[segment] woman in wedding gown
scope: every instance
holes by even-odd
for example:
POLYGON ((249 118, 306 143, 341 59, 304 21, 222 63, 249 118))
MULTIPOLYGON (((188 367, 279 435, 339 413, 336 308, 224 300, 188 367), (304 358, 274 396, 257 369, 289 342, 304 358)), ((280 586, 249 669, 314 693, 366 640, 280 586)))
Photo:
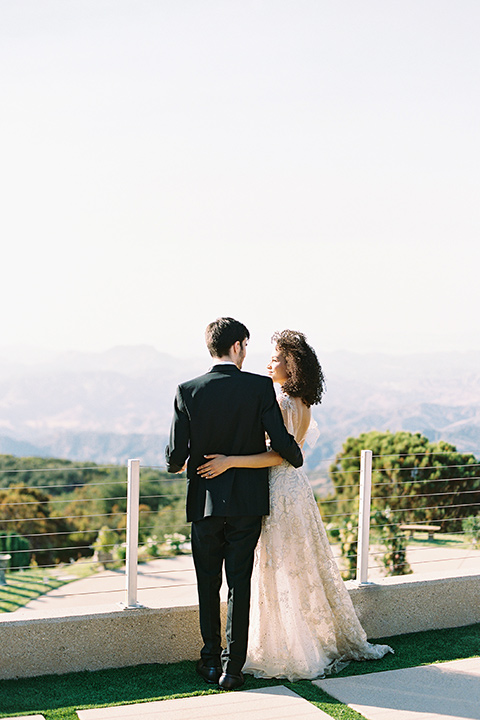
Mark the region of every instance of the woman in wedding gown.
MULTIPOLYGON (((302 468, 295 468, 273 451, 257 455, 247 456, 206 456, 208 461, 197 471, 210 477, 220 474, 230 467, 270 467, 270 514, 263 519, 262 532, 256 549, 252 581, 249 637, 247 658, 243 671, 261 678, 313 679, 339 670, 350 660, 379 659, 392 650, 389 646, 369 643, 357 617, 351 600, 332 553, 321 517, 307 477, 302 468)), ((312 422, 310 406, 320 402, 324 387, 324 378, 314 350, 307 343, 303 333, 286 330, 273 336, 276 347, 267 369, 273 381, 280 384, 282 389, 279 402, 287 429, 302 447, 309 435, 318 431, 312 422)))

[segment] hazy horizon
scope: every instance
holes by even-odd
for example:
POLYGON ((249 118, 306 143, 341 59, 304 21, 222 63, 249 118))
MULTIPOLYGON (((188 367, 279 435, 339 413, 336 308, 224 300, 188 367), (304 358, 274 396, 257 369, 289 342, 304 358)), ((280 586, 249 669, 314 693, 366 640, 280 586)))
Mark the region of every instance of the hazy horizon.
MULTIPOLYGON (((60 349, 50 348, 22 343, 0 344, 0 360, 14 362, 20 358, 40 362, 54 358, 79 355, 103 356, 119 351, 133 351, 137 349, 152 350, 156 353, 175 359, 198 361, 199 360, 212 360, 206 347, 202 351, 197 347, 195 354, 186 352, 175 352, 166 348, 158 347, 150 343, 128 343, 112 345, 104 349, 92 350, 75 347, 60 349)), ((480 349, 442 350, 406 351, 358 350, 338 347, 339 348, 317 351, 318 356, 322 353, 329 356, 354 355, 364 357, 383 357, 400 358, 420 356, 439 356, 446 355, 466 357, 472 355, 480 355, 480 349)), ((258 358, 264 356, 264 352, 257 351, 253 352, 250 345, 247 354, 246 362, 251 358, 258 358)), ((274 346, 268 345, 270 350, 274 346)), ((267 352, 266 357, 271 355, 267 352)))
MULTIPOLYGON (((105 353, 72 353, 55 356, 43 362, 32 361, 23 363, 0 351, 0 444, 2 452, 16 455, 29 453, 99 461, 141 456, 154 464, 161 461, 161 448, 170 427, 176 384, 206 371, 213 364, 208 355, 180 359, 145 346, 116 347, 105 353)), ((348 352, 321 353, 320 358, 326 380, 326 392, 321 405, 311 409, 322 431, 317 445, 309 451, 309 467, 315 467, 320 460, 332 457, 347 437, 374 430, 421 432, 432 440, 441 439, 451 442, 462 450, 476 453, 480 439, 480 369, 479 354, 449 353, 403 356, 352 353, 348 352)), ((266 356, 249 353, 243 367, 248 372, 266 373, 266 356)))

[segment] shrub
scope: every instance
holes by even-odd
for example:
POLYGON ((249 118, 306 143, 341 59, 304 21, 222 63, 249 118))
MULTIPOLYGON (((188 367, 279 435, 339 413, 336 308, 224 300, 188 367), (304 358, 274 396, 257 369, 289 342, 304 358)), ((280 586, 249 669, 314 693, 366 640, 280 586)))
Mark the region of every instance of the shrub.
POLYGON ((344 580, 354 579, 356 576, 357 561, 358 545, 358 527, 357 529, 358 517, 354 515, 344 518, 338 528, 338 536, 340 540, 340 547, 341 555, 346 564, 346 569, 341 571, 341 575, 344 580))
POLYGON ((475 516, 470 516, 464 519, 462 523, 462 528, 467 538, 472 544, 475 548, 480 549, 480 515, 475 516))
POLYGON ((12 569, 24 568, 29 566, 31 561, 30 544, 27 538, 24 537, 15 533, 8 533, 6 534, 0 535, 0 552, 10 554, 11 558, 9 561, 9 568, 12 569))
POLYGON ((399 530, 399 521, 398 514, 393 513, 390 508, 386 508, 383 512, 377 510, 374 514, 372 519, 374 524, 378 529, 381 540, 386 547, 386 551, 382 558, 382 562, 386 570, 386 576, 398 576, 412 573, 411 568, 406 558, 407 540, 406 534, 399 530))

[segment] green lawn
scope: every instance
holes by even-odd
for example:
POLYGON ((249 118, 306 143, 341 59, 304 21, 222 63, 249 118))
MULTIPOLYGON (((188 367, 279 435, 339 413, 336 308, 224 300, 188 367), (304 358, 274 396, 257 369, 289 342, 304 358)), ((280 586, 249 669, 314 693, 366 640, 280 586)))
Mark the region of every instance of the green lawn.
POLYGON ((83 563, 79 562, 59 568, 51 568, 47 569, 35 568, 23 571, 7 571, 6 576, 7 585, 0 585, 0 612, 11 612, 25 605, 31 600, 74 580, 87 576, 95 572, 95 565, 83 563))
MULTIPOLYGON (((460 549, 473 547, 463 534, 436 533, 433 538, 428 538, 428 531, 416 531, 412 537, 408 536, 407 541, 407 547, 413 548, 422 546, 429 547, 439 547, 456 548, 460 549)), ((371 544, 377 544, 382 545, 382 537, 373 529, 370 536, 371 544)))
MULTIPOLYGON (((203 680, 195 674, 195 662, 185 661, 169 665, 143 665, 135 667, 14 680, 0 680, 0 718, 17 714, 43 714, 47 720, 78 720, 75 710, 80 709, 175 698, 220 692, 215 689, 208 689, 203 680)), ((352 663, 342 671, 341 676, 364 674, 478 656, 480 647, 480 624, 467 627, 423 632, 383 639, 395 649, 395 655, 388 655, 381 660, 362 663, 352 663)), ((273 680, 257 680, 248 675, 244 690, 283 684, 311 702, 337 720, 360 720, 361 716, 307 681, 292 683, 273 680)))
POLYGON ((417 532, 413 536, 408 538, 408 546, 417 547, 421 545, 432 547, 466 548, 471 548, 472 546, 471 542, 465 538, 464 534, 455 534, 439 533, 435 534, 433 538, 429 538, 427 532, 417 532))

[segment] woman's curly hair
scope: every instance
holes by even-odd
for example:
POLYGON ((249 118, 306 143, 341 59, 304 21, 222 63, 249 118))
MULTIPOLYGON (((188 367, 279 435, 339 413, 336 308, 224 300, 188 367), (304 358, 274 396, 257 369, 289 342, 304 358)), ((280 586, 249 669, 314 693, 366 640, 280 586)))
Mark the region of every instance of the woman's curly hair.
POLYGON ((325 389, 325 381, 321 367, 314 350, 306 341, 306 337, 303 333, 286 329, 275 333, 272 337, 272 343, 275 343, 278 350, 283 356, 285 360, 288 378, 282 387, 283 391, 293 397, 300 397, 302 401, 307 407, 320 403, 325 389))

